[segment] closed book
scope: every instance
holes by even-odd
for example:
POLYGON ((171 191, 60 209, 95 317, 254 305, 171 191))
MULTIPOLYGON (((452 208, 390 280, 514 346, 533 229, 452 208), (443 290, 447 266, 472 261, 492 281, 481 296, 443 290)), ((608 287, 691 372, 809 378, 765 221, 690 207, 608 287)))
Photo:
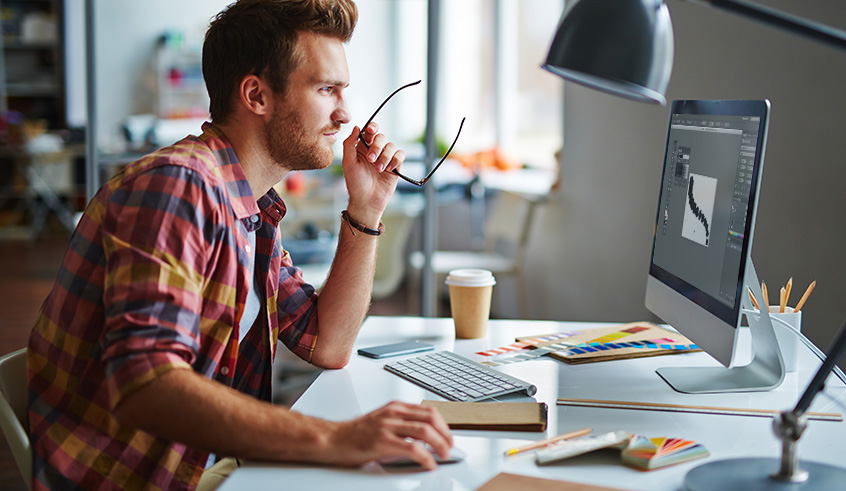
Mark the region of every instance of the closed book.
POLYGON ((546 430, 547 422, 547 404, 537 402, 459 402, 424 400, 421 405, 437 408, 451 429, 455 429, 515 431, 523 431, 542 432, 546 430))

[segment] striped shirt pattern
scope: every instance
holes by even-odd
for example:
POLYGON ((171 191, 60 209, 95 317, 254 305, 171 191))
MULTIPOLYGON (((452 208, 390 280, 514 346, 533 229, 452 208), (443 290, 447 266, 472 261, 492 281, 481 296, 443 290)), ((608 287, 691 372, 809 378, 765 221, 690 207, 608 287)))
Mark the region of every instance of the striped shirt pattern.
POLYGON ((271 401, 271 365, 278 339, 305 361, 310 361, 317 338, 317 295, 282 248, 277 226, 287 209, 273 189, 256 201, 230 143, 218 129, 207 122, 200 137, 191 136, 130 164, 100 189, 87 207, 72 237, 55 283, 38 316, 28 344, 29 423, 33 449, 33 489, 194 489, 202 472, 209 454, 130 427, 120 426, 111 412, 126 396, 171 369, 189 369, 262 400, 271 401), (251 281, 248 265, 254 253, 256 277, 264 302, 254 326, 239 325, 251 281), (255 251, 249 246, 248 231, 256 231, 255 251), (238 342, 241 329, 249 329, 242 342, 238 342))

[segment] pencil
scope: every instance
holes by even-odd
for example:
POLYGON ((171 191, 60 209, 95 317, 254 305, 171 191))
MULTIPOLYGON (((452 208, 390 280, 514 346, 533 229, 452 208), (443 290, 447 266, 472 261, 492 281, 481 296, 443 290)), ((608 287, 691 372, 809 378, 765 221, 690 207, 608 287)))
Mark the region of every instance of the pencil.
POLYGON ((561 441, 586 435, 592 431, 592 429, 586 428, 574 431, 553 437, 535 442, 536 443, 510 449, 505 452, 505 455, 514 455, 518 453, 550 445, 561 441))
POLYGON ((787 306, 788 302, 792 289, 793 282, 793 278, 791 277, 790 277, 786 287, 784 305, 787 306))
POLYGON ((748 293, 753 305, 756 309, 760 310, 760 308, 753 293, 752 293, 751 289, 748 288, 748 293))
POLYGON ((798 303, 797 304, 793 312, 798 312, 803 306, 805 302, 815 287, 816 281, 814 280, 808 287, 798 303))
POLYGON ((785 304, 786 296, 785 298, 786 289, 785 287, 781 287, 780 291, 779 312, 780 313, 784 313, 785 309, 785 304))
POLYGON ((768 309, 769 309, 768 291, 766 285, 763 281, 762 283, 762 293, 764 302, 768 309))

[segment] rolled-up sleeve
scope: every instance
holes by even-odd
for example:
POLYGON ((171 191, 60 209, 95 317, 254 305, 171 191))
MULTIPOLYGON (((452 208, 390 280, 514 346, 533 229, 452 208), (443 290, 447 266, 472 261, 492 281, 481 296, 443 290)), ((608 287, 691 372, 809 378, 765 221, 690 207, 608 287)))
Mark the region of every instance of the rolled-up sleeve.
POLYGON ((203 304, 204 274, 215 227, 213 198, 200 176, 190 169, 172 165, 159 167, 139 175, 114 191, 106 208, 103 223, 103 238, 106 266, 104 284, 105 334, 102 339, 103 345, 102 360, 105 366, 111 407, 116 407, 125 397, 155 378, 173 369, 191 369, 200 348, 200 320, 203 304))
POLYGON ((312 286, 303 279, 301 269, 293 265, 289 253, 283 249, 282 253, 277 302, 277 316, 279 324, 279 339, 286 347, 303 360, 310 362, 318 339, 318 325, 317 304, 319 295, 312 286))

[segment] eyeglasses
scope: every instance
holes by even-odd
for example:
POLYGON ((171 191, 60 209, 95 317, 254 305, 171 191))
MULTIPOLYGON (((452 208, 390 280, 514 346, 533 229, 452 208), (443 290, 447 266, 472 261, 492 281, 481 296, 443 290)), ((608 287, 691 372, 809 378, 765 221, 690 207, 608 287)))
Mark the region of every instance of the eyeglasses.
MULTIPOLYGON (((416 186, 422 186, 428 181, 447 158, 457 141, 466 118, 462 119, 458 132, 454 140, 444 155, 427 176, 420 180, 413 179, 403 175, 395 169, 392 170, 393 173, 402 179, 416 186)), ((366 122, 359 134, 359 139, 366 148, 371 147, 363 140, 364 130, 372 121, 378 113, 393 96, 404 89, 421 83, 421 79, 415 82, 407 84, 397 89, 388 96, 376 110, 370 118, 366 122)))

